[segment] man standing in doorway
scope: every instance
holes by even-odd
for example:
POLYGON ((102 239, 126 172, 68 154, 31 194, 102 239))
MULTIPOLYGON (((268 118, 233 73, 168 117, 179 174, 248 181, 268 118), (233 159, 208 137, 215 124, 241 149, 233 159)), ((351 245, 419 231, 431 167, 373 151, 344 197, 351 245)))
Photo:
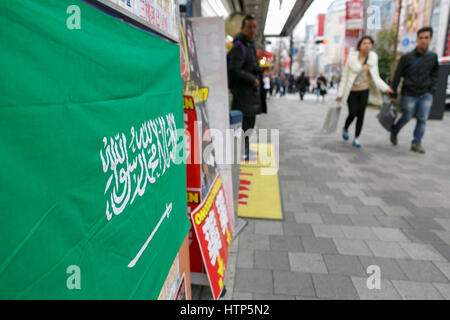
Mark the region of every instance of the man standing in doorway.
POLYGON ((439 64, 436 53, 429 51, 428 49, 432 39, 433 31, 432 27, 423 27, 417 33, 417 47, 412 51, 402 56, 396 70, 393 82, 393 89, 394 93, 392 101, 397 103, 397 89, 401 78, 403 78, 402 95, 400 102, 402 112, 402 116, 392 127, 390 139, 393 145, 397 145, 397 135, 405 124, 416 114, 417 120, 411 147, 411 151, 422 153, 426 153, 421 144, 421 142, 425 132, 426 122, 428 118, 433 101, 433 95, 435 92, 438 79, 439 64))
MULTIPOLYGON (((232 104, 232 109, 241 111, 243 114, 243 122, 242 126, 244 133, 248 130, 254 128, 257 114, 264 112, 261 99, 261 77, 263 70, 259 65, 254 42, 257 32, 256 18, 251 15, 246 15, 242 21, 241 30, 234 39, 234 44, 230 54, 230 74, 232 78, 233 85, 232 92, 233 97, 232 104)), ((249 136, 245 134, 245 158, 246 162, 250 157, 249 136)))

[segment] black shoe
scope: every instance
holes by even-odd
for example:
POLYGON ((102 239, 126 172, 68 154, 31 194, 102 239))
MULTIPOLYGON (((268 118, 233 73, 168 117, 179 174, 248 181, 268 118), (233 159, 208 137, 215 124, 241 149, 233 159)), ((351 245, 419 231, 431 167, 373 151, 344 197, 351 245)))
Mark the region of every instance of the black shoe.
POLYGON ((413 143, 410 150, 414 152, 420 153, 421 154, 425 154, 425 151, 420 144, 415 144, 413 143))
POLYGON ((392 132, 391 131, 390 140, 392 144, 392 145, 396 146, 398 142, 397 137, 397 135, 392 132))

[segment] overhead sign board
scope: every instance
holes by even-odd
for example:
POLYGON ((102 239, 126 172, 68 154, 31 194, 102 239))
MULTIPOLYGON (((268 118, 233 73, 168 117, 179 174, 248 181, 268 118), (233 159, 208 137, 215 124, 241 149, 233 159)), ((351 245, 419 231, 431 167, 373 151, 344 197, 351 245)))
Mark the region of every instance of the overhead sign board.
POLYGON ((178 0, 96 0, 99 2, 125 15, 141 24, 146 26, 155 31, 165 36, 174 41, 178 42, 179 23, 178 12, 178 0))

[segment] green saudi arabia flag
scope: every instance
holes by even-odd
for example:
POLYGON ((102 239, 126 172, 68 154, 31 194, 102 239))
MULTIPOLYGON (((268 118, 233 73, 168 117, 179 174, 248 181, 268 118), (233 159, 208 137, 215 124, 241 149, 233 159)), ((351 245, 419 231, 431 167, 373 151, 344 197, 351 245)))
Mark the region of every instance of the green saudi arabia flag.
POLYGON ((179 63, 179 47, 116 19, 79 0, 1 0, 0 5, 0 247, 0 299, 156 299, 190 225, 186 213, 186 170, 179 157, 183 152, 183 125, 182 86, 179 63))

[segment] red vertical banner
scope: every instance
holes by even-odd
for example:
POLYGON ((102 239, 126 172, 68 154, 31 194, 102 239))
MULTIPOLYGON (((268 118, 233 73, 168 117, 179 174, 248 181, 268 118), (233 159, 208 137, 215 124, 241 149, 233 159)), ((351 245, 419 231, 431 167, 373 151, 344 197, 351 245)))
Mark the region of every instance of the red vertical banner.
POLYGON ((351 50, 351 48, 356 48, 357 43, 360 36, 363 23, 363 0, 351 0, 346 2, 346 22, 345 45, 344 64, 346 63, 347 57, 351 50))
POLYGON ((193 227, 200 245, 200 249, 214 299, 218 300, 223 288, 223 283, 226 271, 230 246, 232 240, 231 227, 227 212, 223 187, 220 175, 218 175, 208 195, 204 200, 191 215, 193 227))
MULTIPOLYGON (((184 95, 183 99, 184 103, 184 130, 187 177, 187 195, 188 215, 190 218, 192 212, 201 204, 201 167, 200 162, 201 152, 200 148, 201 144, 201 129, 198 120, 197 111, 193 97, 184 95)), ((189 235, 190 268, 191 272, 204 273, 202 258, 200 251, 199 244, 192 226, 189 235)))

